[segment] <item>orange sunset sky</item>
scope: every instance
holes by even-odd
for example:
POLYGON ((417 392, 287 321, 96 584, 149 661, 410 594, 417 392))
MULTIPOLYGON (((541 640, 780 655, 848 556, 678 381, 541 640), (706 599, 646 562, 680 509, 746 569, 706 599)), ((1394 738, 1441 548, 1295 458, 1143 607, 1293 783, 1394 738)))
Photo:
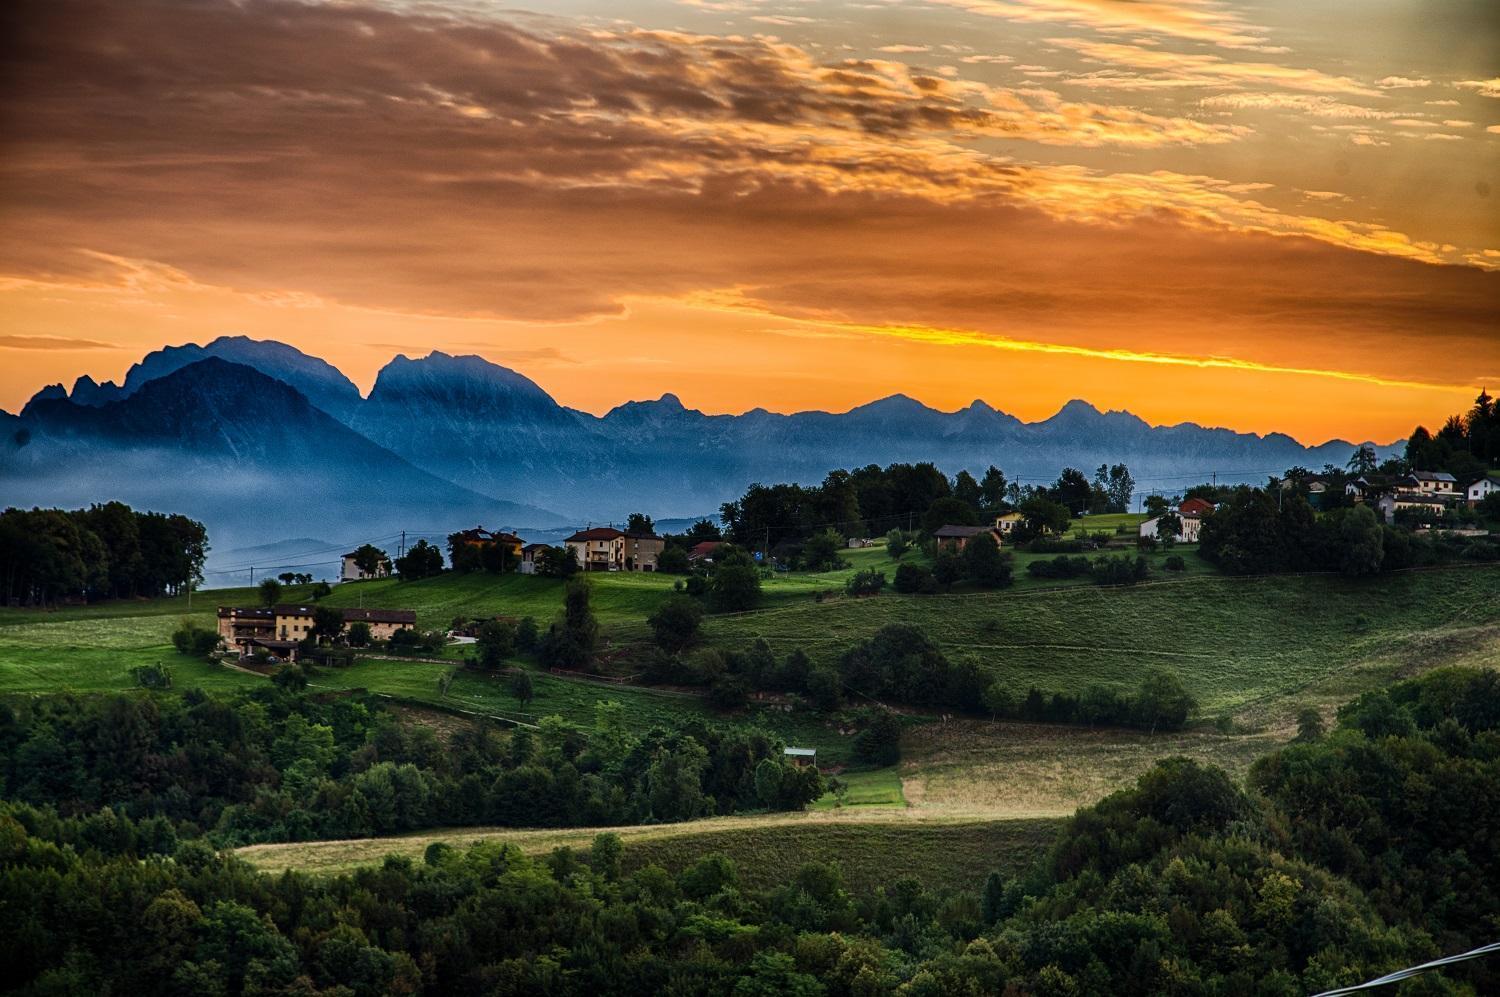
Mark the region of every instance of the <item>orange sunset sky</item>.
POLYGON ((365 389, 393 353, 473 352, 526 373, 564 403, 594 412, 669 391, 704 411, 842 409, 898 391, 950 410, 978 398, 1025 419, 1044 418, 1075 396, 1152 420, 1386 442, 1466 407, 1481 385, 1500 386, 1500 12, 1493 0, 1260 0, 859 0, 572 0, 520 8, 469 0, 306 3, 281 0, 12 0, 0 14, 5 49, 0 175, 0 407, 16 412, 40 386, 84 374, 117 380, 148 349, 231 334, 278 339, 333 362, 365 389))

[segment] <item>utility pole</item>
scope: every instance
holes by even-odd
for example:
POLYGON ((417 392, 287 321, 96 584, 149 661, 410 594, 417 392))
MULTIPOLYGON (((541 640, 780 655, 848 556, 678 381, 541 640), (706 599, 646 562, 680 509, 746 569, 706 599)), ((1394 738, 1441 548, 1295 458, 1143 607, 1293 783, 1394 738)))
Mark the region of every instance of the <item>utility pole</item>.
POLYGON ((250 567, 250 583, 253 588, 255 581, 255 568, 252 564, 250 567))
POLYGON ((404 548, 406 540, 406 532, 404 529, 401 533, 401 539, 398 548, 398 558, 404 555, 404 548))

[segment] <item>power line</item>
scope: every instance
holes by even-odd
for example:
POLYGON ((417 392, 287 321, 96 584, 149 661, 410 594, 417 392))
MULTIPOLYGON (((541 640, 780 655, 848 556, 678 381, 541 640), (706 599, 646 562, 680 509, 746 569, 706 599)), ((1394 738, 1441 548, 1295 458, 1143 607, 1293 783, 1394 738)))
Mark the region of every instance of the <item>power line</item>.
POLYGON ((1403 981, 1428 971, 1480 957, 1500 951, 1500 942, 1493 943, 1462 953, 1442 958, 1415 966, 1402 969, 1370 981, 1355 985, 1322 992, 1313 997, 1338 997, 1403 981))

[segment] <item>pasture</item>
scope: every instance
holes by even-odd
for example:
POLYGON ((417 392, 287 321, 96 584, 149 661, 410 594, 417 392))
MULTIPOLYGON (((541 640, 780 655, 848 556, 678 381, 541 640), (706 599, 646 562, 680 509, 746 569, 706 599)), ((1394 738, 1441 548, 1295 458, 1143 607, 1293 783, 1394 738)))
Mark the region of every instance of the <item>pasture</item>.
POLYGON ((562 846, 586 852, 594 835, 605 829, 621 836, 624 846, 623 866, 627 872, 653 863, 675 873, 713 852, 734 860, 740 883, 760 890, 787 882, 802 864, 817 861, 839 866, 848 889, 865 894, 907 876, 918 879, 929 889, 971 889, 992 870, 1017 874, 1043 853, 1060 823, 1054 819, 1010 820, 956 820, 924 817, 908 810, 853 813, 836 811, 710 818, 684 824, 606 828, 525 830, 494 828, 447 829, 400 837, 246 846, 236 854, 266 872, 289 870, 329 875, 377 863, 389 854, 420 861, 428 846, 439 841, 458 847, 494 839, 516 846, 529 854, 542 855, 562 846))

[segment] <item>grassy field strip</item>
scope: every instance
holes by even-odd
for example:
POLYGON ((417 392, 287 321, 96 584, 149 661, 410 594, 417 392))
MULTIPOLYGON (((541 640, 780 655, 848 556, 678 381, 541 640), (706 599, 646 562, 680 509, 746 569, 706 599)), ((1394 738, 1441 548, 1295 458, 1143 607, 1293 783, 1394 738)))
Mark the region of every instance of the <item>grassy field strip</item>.
POLYGON ((399 837, 247 846, 236 854, 268 873, 289 870, 328 875, 375 864, 392 854, 420 861, 428 846, 438 841, 457 847, 494 839, 515 845, 530 854, 545 854, 560 846, 586 850, 594 835, 609 830, 624 839, 626 869, 655 862, 674 872, 715 851, 735 859, 742 882, 761 888, 787 880, 806 861, 839 862, 851 887, 863 890, 894 881, 893 870, 919 879, 929 886, 976 889, 990 870, 1018 871, 1041 854, 1059 825, 1056 819, 988 820, 947 816, 931 817, 902 809, 860 812, 834 811, 712 818, 682 824, 576 829, 461 828, 399 837))

